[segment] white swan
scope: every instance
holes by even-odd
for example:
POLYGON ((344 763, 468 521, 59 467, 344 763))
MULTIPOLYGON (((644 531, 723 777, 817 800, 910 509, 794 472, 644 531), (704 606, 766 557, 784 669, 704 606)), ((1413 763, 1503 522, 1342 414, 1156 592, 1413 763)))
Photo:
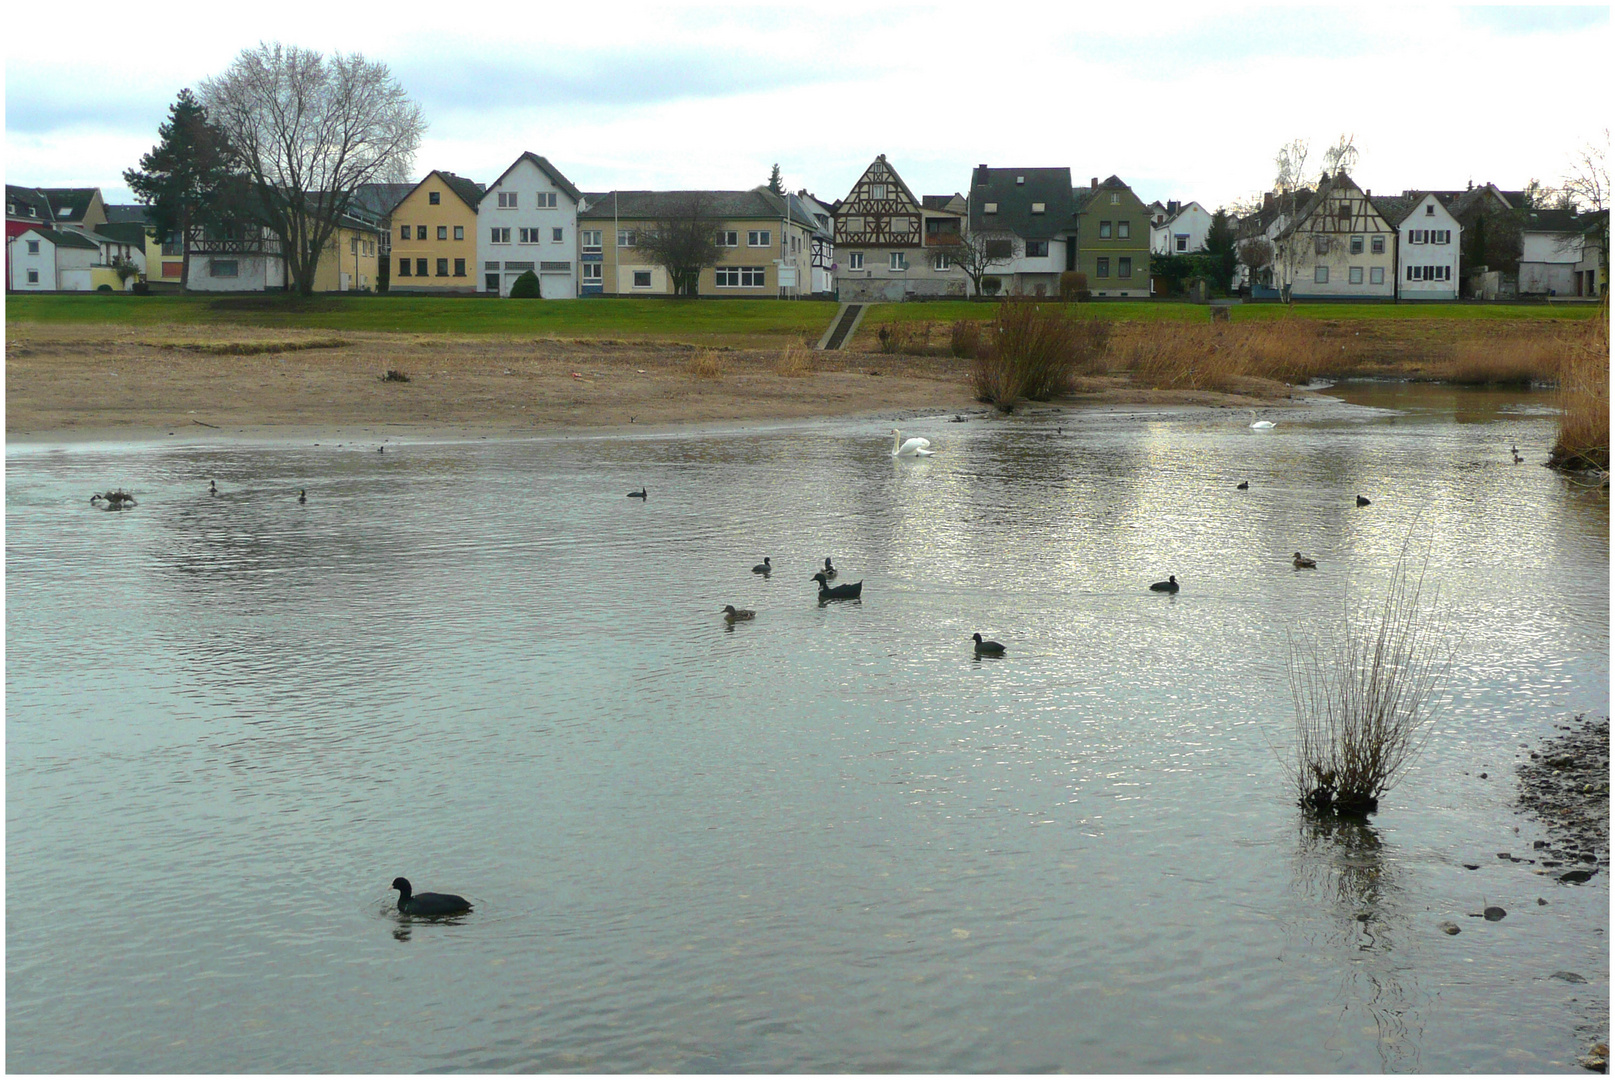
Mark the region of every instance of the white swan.
POLYGON ((1255 410, 1250 410, 1253 417, 1253 421, 1249 426, 1253 429, 1263 430, 1275 428, 1275 423, 1271 421, 1254 419, 1257 416, 1255 410))
POLYGON ((928 439, 921 437, 910 438, 906 442, 902 441, 899 429, 893 428, 893 434, 894 438, 892 456, 899 457, 930 456, 935 452, 929 449, 930 443, 928 439))

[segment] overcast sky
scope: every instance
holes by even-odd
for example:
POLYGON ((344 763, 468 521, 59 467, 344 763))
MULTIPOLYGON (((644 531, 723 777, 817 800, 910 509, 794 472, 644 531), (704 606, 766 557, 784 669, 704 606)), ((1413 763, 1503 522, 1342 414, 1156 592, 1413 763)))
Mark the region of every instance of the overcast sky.
POLYGON ((1533 178, 1557 184, 1572 150, 1608 129, 1609 7, 1253 6, 1114 4, 1097 11, 1019 3, 817 5, 492 2, 435 5, 331 2, 221 5, 175 2, 143 9, 77 2, 64 37, 8 33, 6 45, 6 181, 34 186, 100 186, 109 202, 133 201, 120 175, 150 148, 176 92, 224 69, 240 50, 267 39, 383 60, 424 109, 430 126, 414 174, 438 168, 490 183, 524 149, 545 155, 580 188, 747 188, 765 181, 777 161, 792 189, 805 187, 827 201, 843 196, 876 153, 884 153, 917 195, 964 190, 972 166, 1070 166, 1076 184, 1118 173, 1146 200, 1176 198, 1214 208, 1268 187, 1276 149, 1292 137, 1310 138, 1315 161, 1340 133, 1353 133, 1361 156, 1353 177, 1372 191, 1461 187, 1471 180, 1515 189, 1533 178))

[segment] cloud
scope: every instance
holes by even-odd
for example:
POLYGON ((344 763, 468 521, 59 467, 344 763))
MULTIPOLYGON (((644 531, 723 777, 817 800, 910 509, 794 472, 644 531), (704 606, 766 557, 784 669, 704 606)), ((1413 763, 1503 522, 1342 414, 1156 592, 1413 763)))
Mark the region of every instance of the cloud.
POLYGON ((1591 6, 1545 6, 1479 7, 1460 9, 1460 19, 1465 24, 1513 37, 1538 34, 1570 34, 1589 29, 1609 26, 1609 7, 1605 5, 1591 6))

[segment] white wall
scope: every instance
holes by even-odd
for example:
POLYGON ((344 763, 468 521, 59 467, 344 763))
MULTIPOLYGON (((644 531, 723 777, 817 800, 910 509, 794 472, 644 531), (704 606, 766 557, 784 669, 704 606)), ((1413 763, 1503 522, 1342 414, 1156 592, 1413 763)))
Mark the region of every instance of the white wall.
POLYGON ((55 244, 33 232, 25 232, 10 240, 12 280, 10 287, 16 291, 49 291, 57 288, 55 264, 55 244), (28 245, 30 240, 38 245, 38 253, 29 254, 28 245), (28 273, 31 269, 37 274, 37 281, 33 283, 28 282, 28 273))
MULTIPOLYGON (((577 206, 532 160, 523 157, 483 196, 478 206, 476 291, 487 292, 488 262, 530 262, 539 278, 542 298, 570 299, 578 297, 579 261, 577 206), (510 229, 510 244, 492 244, 491 235, 494 227, 510 229), (538 208, 538 195, 555 194, 555 209, 538 208), (499 207, 499 194, 515 195, 516 207, 499 207), (522 229, 536 230, 539 242, 522 243, 522 229), (541 269, 544 263, 558 264, 567 263, 567 271, 541 269), (554 240, 556 228, 561 230, 561 240, 554 240)), ((522 272, 500 269, 500 296, 508 296, 511 285, 522 272)))
POLYGON ((187 285, 193 291, 260 291, 282 288, 285 282, 284 268, 278 256, 250 255, 222 255, 204 254, 192 251, 190 259, 190 275, 187 285), (218 276, 212 273, 214 260, 235 261, 239 272, 233 277, 218 276))
POLYGON ((1191 203, 1181 209, 1178 215, 1151 229, 1151 250, 1153 254, 1193 254, 1204 250, 1213 216, 1197 203, 1191 203), (1176 246, 1176 234, 1187 234, 1187 246, 1185 251, 1179 252, 1176 246))
POLYGON ((1434 195, 1427 195, 1399 225, 1398 248, 1398 295, 1409 300, 1456 300, 1459 293, 1459 263, 1462 228, 1434 195), (1409 268, 1426 266, 1445 268, 1447 280, 1408 280, 1409 268), (1414 237, 1435 230, 1449 233, 1448 242, 1431 244, 1426 236, 1423 242, 1414 242, 1414 237))

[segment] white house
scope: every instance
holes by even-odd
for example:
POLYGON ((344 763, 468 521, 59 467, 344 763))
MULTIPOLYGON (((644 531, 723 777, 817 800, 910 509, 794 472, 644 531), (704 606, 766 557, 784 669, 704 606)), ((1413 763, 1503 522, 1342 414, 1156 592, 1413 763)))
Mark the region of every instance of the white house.
POLYGON ((1164 214, 1154 210, 1159 204, 1151 204, 1151 254, 1190 254, 1205 250, 1213 215, 1195 201, 1180 205, 1176 200, 1166 203, 1164 214))
POLYGON ((1522 250, 1518 274, 1518 291, 1520 295, 1574 296, 1578 294, 1576 269, 1583 256, 1584 239, 1578 214, 1573 209, 1526 210, 1522 234, 1522 250))
POLYGON ((29 228, 10 240, 11 288, 15 291, 94 291, 97 283, 96 270, 102 267, 100 245, 79 231, 29 228))
POLYGON ((1058 296, 1060 273, 1075 266, 1076 229, 1073 217, 1071 173, 1068 167, 1040 168, 994 168, 982 163, 973 170, 968 195, 968 227, 971 235, 983 241, 990 256, 996 244, 1007 258, 991 268, 986 276, 1001 279, 1005 293, 1032 296, 1058 296))
POLYGON ((1463 228, 1435 192, 1409 192, 1398 198, 1375 197, 1371 201, 1385 219, 1397 229, 1397 297, 1409 300, 1455 300, 1459 297, 1460 275, 1460 247, 1463 228))
POLYGON ((484 193, 477 209, 477 261, 481 268, 476 291, 508 296, 512 284, 526 271, 537 274, 542 299, 575 299, 579 294, 579 250, 578 217, 582 193, 544 157, 525 151, 484 193))

